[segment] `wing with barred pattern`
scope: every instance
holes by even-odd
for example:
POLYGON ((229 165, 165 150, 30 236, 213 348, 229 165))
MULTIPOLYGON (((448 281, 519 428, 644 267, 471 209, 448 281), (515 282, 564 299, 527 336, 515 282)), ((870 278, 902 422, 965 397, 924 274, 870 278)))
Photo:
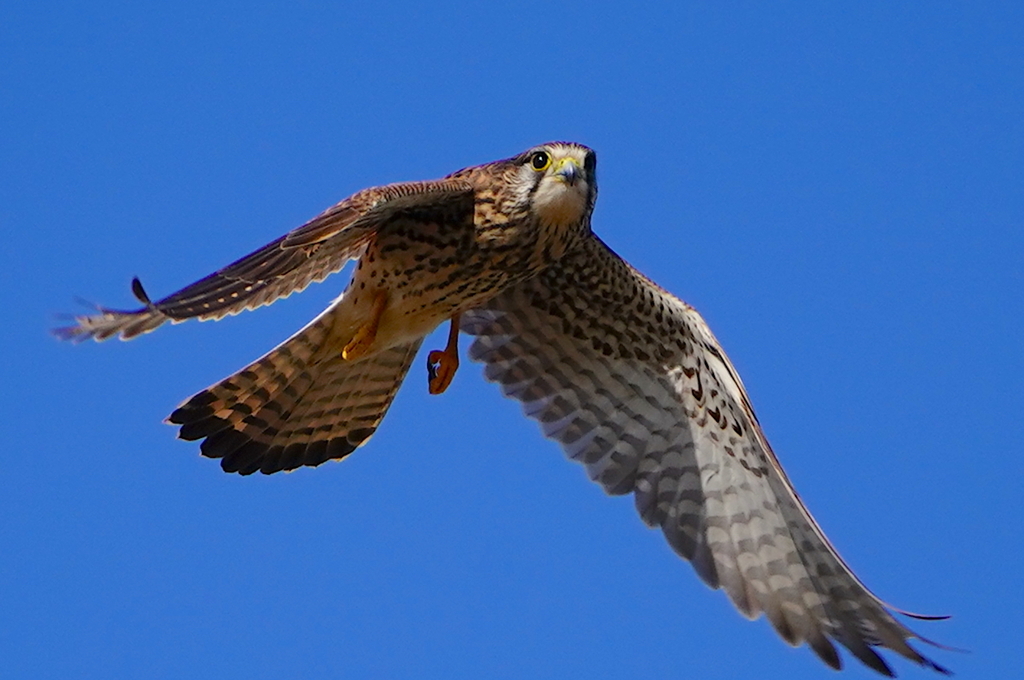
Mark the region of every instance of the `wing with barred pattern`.
POLYGON ((751 619, 763 612, 780 635, 793 646, 805 642, 832 668, 842 665, 831 639, 845 646, 866 665, 888 676, 893 672, 873 647, 886 647, 916 663, 947 672, 906 643, 917 635, 894 618, 884 603, 866 589, 837 554, 795 492, 765 438, 734 368, 697 312, 638 273, 596 238, 535 278, 502 293, 487 304, 463 315, 463 331, 476 336, 469 356, 486 364, 485 377, 501 384, 505 394, 521 401, 525 412, 610 494, 634 494, 637 509, 647 525, 660 527, 674 551, 689 561, 709 587, 724 589, 738 609, 751 619))
POLYGON ((213 320, 266 305, 307 287, 342 269, 347 262, 360 256, 367 242, 383 224, 404 210, 445 206, 454 206, 471 216, 474 204, 473 188, 462 179, 442 180, 393 184, 360 191, 293 231, 218 271, 156 302, 151 302, 137 279, 132 283, 133 293, 145 306, 135 310, 98 309, 98 314, 75 317, 76 325, 56 329, 54 333, 63 339, 78 341, 91 338, 101 341, 118 335, 126 340, 154 330, 167 321, 175 323, 190 319, 213 320))

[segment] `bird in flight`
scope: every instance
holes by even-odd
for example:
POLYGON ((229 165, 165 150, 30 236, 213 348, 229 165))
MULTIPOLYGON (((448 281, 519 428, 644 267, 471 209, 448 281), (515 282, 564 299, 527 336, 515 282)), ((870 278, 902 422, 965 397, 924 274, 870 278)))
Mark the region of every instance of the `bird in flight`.
POLYGON ((103 308, 55 332, 65 340, 132 338, 170 322, 217 319, 274 302, 357 261, 346 291, 304 328, 254 363, 188 399, 168 417, 184 440, 203 440, 199 449, 228 472, 268 474, 342 458, 367 441, 381 423, 425 336, 445 321, 451 323, 447 346, 427 354, 429 392, 444 393, 459 366, 459 332, 475 337, 468 356, 485 364, 485 378, 498 384, 609 494, 633 494, 642 521, 661 530, 671 546, 711 588, 721 588, 748 619, 764 613, 779 635, 792 646, 807 643, 828 666, 842 668, 834 640, 869 667, 887 676, 894 673, 875 648, 886 648, 924 667, 949 672, 908 644, 916 635, 862 584, 836 552, 795 491, 765 437, 737 372, 699 313, 623 261, 590 230, 597 192, 595 152, 578 143, 549 143, 507 159, 460 170, 438 180, 392 184, 360 191, 275 241, 171 295, 153 302, 136 278, 131 288, 143 306, 130 312, 103 308))

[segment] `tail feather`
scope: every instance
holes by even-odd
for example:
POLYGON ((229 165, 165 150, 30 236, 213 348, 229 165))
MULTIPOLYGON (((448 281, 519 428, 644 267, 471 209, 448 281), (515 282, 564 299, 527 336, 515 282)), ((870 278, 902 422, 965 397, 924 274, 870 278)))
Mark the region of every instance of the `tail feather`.
POLYGON ((273 419, 275 408, 286 414, 282 407, 287 400, 301 397, 313 381, 308 369, 313 363, 317 354, 324 345, 329 331, 329 322, 325 313, 297 334, 249 366, 190 398, 169 416, 168 422, 182 425, 178 437, 188 440, 208 439, 204 446, 211 445, 209 438, 233 429, 255 434, 272 424, 265 419, 273 419))
POLYGON ((190 440, 204 439, 200 449, 205 457, 220 458, 223 470, 247 475, 259 471, 268 474, 305 465, 312 466, 348 455, 372 435, 383 418, 420 345, 419 340, 382 351, 352 362, 325 348, 330 321, 322 317, 271 352, 239 372, 190 398, 170 415, 167 422, 180 425, 179 438, 190 440))

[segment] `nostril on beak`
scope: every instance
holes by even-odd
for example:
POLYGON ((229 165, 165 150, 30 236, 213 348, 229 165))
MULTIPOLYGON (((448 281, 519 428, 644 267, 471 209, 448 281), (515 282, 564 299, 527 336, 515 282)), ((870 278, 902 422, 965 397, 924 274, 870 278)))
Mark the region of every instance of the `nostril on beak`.
POLYGON ((580 175, 579 169, 575 162, 568 159, 565 159, 556 173, 556 175, 562 178, 565 182, 571 186, 575 184, 580 175))

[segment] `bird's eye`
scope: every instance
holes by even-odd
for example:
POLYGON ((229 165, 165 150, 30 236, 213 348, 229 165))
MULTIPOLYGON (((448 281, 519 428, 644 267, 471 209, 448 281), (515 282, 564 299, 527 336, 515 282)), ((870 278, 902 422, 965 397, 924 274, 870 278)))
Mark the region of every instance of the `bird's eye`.
POLYGON ((530 157, 530 163, 534 170, 539 171, 544 171, 551 163, 551 159, 548 153, 541 151, 537 151, 530 157))

